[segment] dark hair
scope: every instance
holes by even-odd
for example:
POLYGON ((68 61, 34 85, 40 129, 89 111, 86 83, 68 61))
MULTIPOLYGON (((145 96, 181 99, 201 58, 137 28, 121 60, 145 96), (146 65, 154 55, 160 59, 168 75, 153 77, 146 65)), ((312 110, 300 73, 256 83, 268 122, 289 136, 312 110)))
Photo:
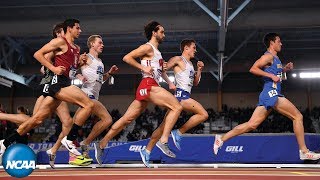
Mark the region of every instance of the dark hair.
POLYGON ((196 43, 194 39, 183 39, 180 44, 180 51, 183 52, 185 46, 189 46, 188 47, 193 43, 196 43))
POLYGON ((275 41, 276 39, 276 37, 280 37, 280 35, 276 33, 268 33, 264 36, 263 41, 263 42, 267 49, 268 47, 269 49, 270 43, 270 41, 275 41))
POLYGON ((154 31, 156 32, 158 31, 160 26, 161 26, 161 24, 155 21, 152 21, 148 23, 144 28, 144 32, 147 39, 150 40, 152 36, 152 32, 154 31))
POLYGON ((16 109, 18 110, 25 114, 27 114, 27 109, 25 107, 21 106, 20 106, 16 109))
POLYGON ((60 33, 61 33, 61 32, 64 28, 64 23, 59 23, 55 25, 54 26, 52 32, 53 38, 57 38, 57 34, 60 33))
POLYGON ((67 32, 67 28, 70 27, 72 28, 72 26, 73 28, 76 23, 80 23, 80 21, 76 19, 66 19, 64 22, 64 29, 63 27, 64 32, 67 32))

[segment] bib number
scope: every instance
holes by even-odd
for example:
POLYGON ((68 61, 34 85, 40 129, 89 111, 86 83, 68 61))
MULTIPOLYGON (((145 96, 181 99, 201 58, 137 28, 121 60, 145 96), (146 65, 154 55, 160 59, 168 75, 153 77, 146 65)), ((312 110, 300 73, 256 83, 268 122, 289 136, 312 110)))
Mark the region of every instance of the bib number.
POLYGON ((52 85, 57 83, 58 82, 58 78, 57 75, 54 75, 51 82, 52 85))
POLYGON ((277 92, 276 90, 270 90, 268 93, 269 97, 273 97, 279 94, 277 92))
POLYGON ((49 93, 48 88, 49 90, 49 84, 45 84, 43 90, 44 93, 49 93))
POLYGON ((75 79, 76 77, 77 69, 73 67, 71 67, 69 73, 69 78, 71 79, 75 79))
POLYGON ((175 97, 179 97, 178 98, 182 96, 182 91, 176 91, 175 97))

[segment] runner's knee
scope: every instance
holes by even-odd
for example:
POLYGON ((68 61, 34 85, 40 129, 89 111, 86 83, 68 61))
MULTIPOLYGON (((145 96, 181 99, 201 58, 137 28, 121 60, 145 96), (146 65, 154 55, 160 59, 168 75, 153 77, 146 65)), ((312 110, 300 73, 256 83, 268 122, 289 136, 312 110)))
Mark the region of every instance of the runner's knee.
POLYGON ((92 111, 94 107, 94 104, 91 100, 86 103, 84 108, 89 109, 91 111, 92 111))
POLYGON ((101 122, 101 124, 100 125, 104 127, 104 128, 109 127, 112 123, 113 122, 111 117, 105 116, 101 117, 99 117, 101 122))
POLYGON ((209 116, 208 115, 207 111, 204 111, 202 114, 202 116, 204 121, 208 119, 209 116))
POLYGON ((303 116, 300 112, 298 113, 293 116, 293 120, 303 121, 303 116))
POLYGON ((174 105, 173 106, 172 110, 174 111, 181 112, 183 109, 183 107, 178 103, 174 105))
POLYGON ((112 118, 110 117, 105 117, 105 118, 100 120, 104 121, 105 124, 111 124, 112 122, 112 118))
POLYGON ((70 117, 66 119, 67 120, 62 121, 62 124, 65 128, 69 129, 70 127, 70 130, 73 124, 73 119, 70 117))

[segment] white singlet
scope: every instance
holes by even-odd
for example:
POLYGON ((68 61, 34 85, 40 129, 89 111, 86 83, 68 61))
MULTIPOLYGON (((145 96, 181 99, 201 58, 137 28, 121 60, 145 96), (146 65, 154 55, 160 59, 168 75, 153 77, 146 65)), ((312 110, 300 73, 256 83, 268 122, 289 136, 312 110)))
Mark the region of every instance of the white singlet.
POLYGON ((180 56, 183 61, 186 65, 184 70, 180 72, 175 74, 176 86, 176 87, 184 90, 190 93, 193 85, 194 77, 195 73, 193 65, 188 62, 183 56, 180 56))
POLYGON ((163 60, 162 57, 161 52, 157 49, 150 43, 149 42, 145 44, 147 44, 151 45, 152 49, 153 47, 154 54, 153 58, 151 60, 147 60, 145 59, 141 60, 141 65, 146 66, 152 66, 154 70, 152 75, 142 72, 142 77, 144 78, 148 77, 153 78, 159 85, 160 78, 162 75, 163 60))
POLYGON ((83 83, 82 87, 81 89, 89 96, 94 96, 95 99, 98 100, 101 87, 103 83, 104 65, 101 60, 102 59, 97 59, 92 56, 91 54, 87 54, 92 61, 92 63, 81 68, 82 74, 86 79, 87 81, 83 83))

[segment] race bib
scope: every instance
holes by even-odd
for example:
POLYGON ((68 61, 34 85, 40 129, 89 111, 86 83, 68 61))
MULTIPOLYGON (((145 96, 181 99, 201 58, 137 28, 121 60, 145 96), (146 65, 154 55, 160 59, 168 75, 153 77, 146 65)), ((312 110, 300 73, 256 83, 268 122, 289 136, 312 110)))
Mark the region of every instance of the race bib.
POLYGON ((48 88, 49 90, 49 84, 44 84, 43 92, 45 93, 49 93, 48 88))
POLYGON ((69 78, 73 80, 74 79, 76 78, 77 69, 72 66, 71 67, 69 73, 69 78))

